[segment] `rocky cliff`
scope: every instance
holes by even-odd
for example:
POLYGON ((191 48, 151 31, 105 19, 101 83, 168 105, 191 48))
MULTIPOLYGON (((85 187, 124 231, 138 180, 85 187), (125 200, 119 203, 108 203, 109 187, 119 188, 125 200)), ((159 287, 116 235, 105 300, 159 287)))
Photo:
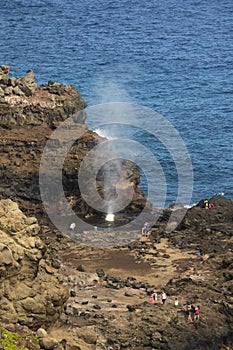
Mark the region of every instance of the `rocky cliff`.
MULTIPOLYGON (((33 72, 29 70, 24 78, 9 78, 9 67, 2 65, 0 69, 0 153, 1 157, 0 172, 0 212, 0 309, 1 321, 0 348, 15 349, 104 350, 130 349, 197 350, 229 350, 233 348, 232 254, 233 250, 233 201, 223 198, 211 198, 215 208, 205 210, 202 202, 190 209, 178 227, 169 234, 165 229, 173 207, 160 212, 159 220, 152 228, 148 237, 141 237, 130 243, 113 248, 96 248, 71 241, 50 225, 41 203, 38 175, 41 157, 46 142, 53 132, 70 116, 74 116, 76 128, 83 134, 71 147, 64 162, 63 183, 67 199, 78 214, 83 218, 88 214, 99 214, 91 209, 82 198, 77 183, 76 172, 87 153, 102 140, 98 135, 88 130, 85 124, 85 102, 74 88, 53 82, 43 85, 36 84, 33 72), (189 303, 200 306, 200 319, 189 323, 187 317, 187 307, 189 303), (156 291, 159 297, 154 304, 149 303, 150 294, 156 291), (162 305, 160 295, 163 289, 167 294, 166 305, 162 305), (173 304, 177 297, 179 302, 178 307, 173 304)), ((126 161, 121 169, 124 177, 130 180, 134 187, 134 198, 122 214, 123 218, 131 218, 139 213, 145 205, 145 198, 137 187, 139 180, 139 169, 133 164, 126 161)), ((104 167, 97 180, 100 195, 104 197, 103 177, 104 167)), ((96 240, 103 236, 101 229, 90 238, 96 240)), ((133 231, 124 231, 122 236, 129 237, 133 231)), ((112 163, 113 171, 117 168, 112 163)), ((55 144, 59 141, 52 138, 55 144)))
MULTIPOLYGON (((88 214, 99 214, 89 206, 80 194, 77 176, 77 172, 83 159, 93 147, 104 140, 96 134, 88 129, 85 124, 86 114, 84 110, 86 103, 74 87, 51 81, 42 85, 36 84, 33 71, 29 70, 25 76, 17 78, 9 78, 9 66, 1 65, 0 70, 0 154, 1 158, 0 171, 0 197, 14 199, 23 211, 32 215, 45 218, 41 202, 39 186, 39 170, 41 158, 46 142, 51 136, 53 131, 63 122, 72 116, 74 122, 73 125, 81 136, 73 143, 64 161, 63 178, 64 191, 68 201, 77 214, 83 218, 88 214)), ((139 169, 132 162, 124 161, 122 165, 122 172, 119 176, 123 175, 133 184, 134 192, 132 202, 126 210, 128 214, 142 210, 146 202, 143 193, 138 189, 139 177, 139 169)), ((100 193, 104 193, 102 176, 100 171, 98 182, 98 189, 100 193)), ((54 146, 59 147, 59 140, 54 139, 54 146)), ((112 163, 113 171, 117 172, 117 166, 112 163)), ((89 169, 93 166, 89 163, 89 169)))
POLYGON ((19 209, 17 204, 8 199, 0 201, 0 295, 1 323, 7 324, 11 323, 16 324, 25 325, 33 329, 37 329, 41 326, 46 327, 55 322, 63 309, 63 305, 68 297, 68 290, 62 284, 62 276, 58 273, 59 261, 53 260, 47 254, 47 249, 44 243, 39 236, 40 230, 36 217, 26 217, 19 209))

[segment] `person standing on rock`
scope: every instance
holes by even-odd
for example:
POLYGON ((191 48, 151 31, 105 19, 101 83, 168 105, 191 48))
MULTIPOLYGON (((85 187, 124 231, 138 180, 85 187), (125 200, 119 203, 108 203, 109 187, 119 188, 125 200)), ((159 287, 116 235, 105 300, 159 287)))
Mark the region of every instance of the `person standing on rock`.
POLYGON ((165 305, 167 297, 167 296, 164 290, 163 289, 161 296, 163 306, 164 305, 165 305))
POLYGON ((155 302, 153 297, 153 293, 150 297, 149 302, 152 304, 156 303, 155 302))
POLYGON ((76 225, 73 221, 70 225, 70 231, 74 231, 76 226, 76 225))
POLYGON ((193 308, 191 304, 188 304, 187 307, 188 321, 189 322, 193 322, 192 315, 193 312, 193 308))
POLYGON ((147 236, 150 230, 150 224, 147 222, 145 222, 144 226, 142 228, 142 234, 146 236, 147 236))
POLYGON ((154 300, 154 302, 158 300, 158 296, 156 292, 154 292, 153 291, 152 296, 154 300))
POLYGON ((209 200, 205 199, 207 200, 204 200, 204 206, 207 211, 209 208, 209 200))
POLYGON ((198 304, 196 307, 195 305, 194 316, 194 321, 198 321, 199 320, 200 310, 200 309, 198 304))

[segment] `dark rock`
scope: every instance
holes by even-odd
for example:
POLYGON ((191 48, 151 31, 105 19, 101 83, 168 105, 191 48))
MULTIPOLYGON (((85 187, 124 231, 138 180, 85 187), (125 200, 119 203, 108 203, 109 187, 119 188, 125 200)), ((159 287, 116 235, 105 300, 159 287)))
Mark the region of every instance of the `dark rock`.
POLYGON ((162 257, 167 259, 170 258, 170 255, 166 253, 162 255, 162 257))
POLYGON ((127 307, 128 311, 132 312, 136 310, 136 307, 133 305, 127 305, 127 307))
POLYGON ((74 308, 73 306, 72 311, 73 316, 75 316, 75 317, 79 315, 79 311, 75 306, 74 308))
POLYGON ((76 292, 74 290, 70 290, 70 295, 71 297, 75 297, 76 296, 76 292))
POLYGON ((80 265, 77 267, 77 271, 84 272, 85 272, 85 268, 84 265, 80 265))
POLYGON ((233 280, 233 273, 231 272, 224 272, 223 275, 225 279, 225 281, 229 281, 233 280))
POLYGON ((96 269, 96 272, 99 278, 103 278, 105 275, 105 273, 103 269, 99 268, 100 269, 96 269))

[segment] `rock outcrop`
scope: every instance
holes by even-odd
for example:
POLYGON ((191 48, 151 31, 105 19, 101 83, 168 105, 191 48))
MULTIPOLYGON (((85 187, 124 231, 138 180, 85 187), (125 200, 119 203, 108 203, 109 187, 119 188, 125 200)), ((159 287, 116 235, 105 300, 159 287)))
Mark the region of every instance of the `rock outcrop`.
POLYGON ((62 284, 63 280, 61 275, 58 272, 59 265, 52 264, 52 260, 47 254, 47 249, 39 234, 40 229, 36 217, 27 217, 20 211, 17 204, 10 200, 0 200, 0 207, 0 295, 1 323, 7 324, 9 323, 25 325, 33 329, 37 329, 41 326, 47 327, 58 319, 64 304, 68 297, 68 291, 62 284))
MULTIPOLYGON (((31 69, 27 71, 26 75, 19 78, 9 78, 9 73, 10 67, 1 64, 0 69, 0 126, 8 129, 21 126, 37 126, 45 123, 52 127, 57 126, 58 123, 65 120, 69 116, 73 115, 78 111, 83 110, 86 105, 86 103, 73 86, 62 85, 61 83, 49 81, 48 84, 40 85, 36 84, 34 74, 31 69)), ((85 122, 85 113, 83 113, 81 123, 85 122)))
MULTIPOLYGON (((72 145, 64 160, 62 179, 66 198, 75 212, 83 218, 87 215, 101 214, 88 205, 80 193, 77 176, 77 172, 83 160, 90 150, 104 140, 95 133, 89 130, 85 124, 86 114, 84 110, 86 103, 74 87, 51 81, 42 85, 36 84, 34 74, 31 69, 21 78, 9 78, 9 66, 0 65, 0 154, 1 158, 0 171, 0 198, 10 198, 16 201, 24 212, 34 215, 40 220, 40 218, 46 219, 41 203, 39 184, 39 172, 41 157, 47 141, 50 137, 55 148, 55 154, 59 153, 59 147, 63 147, 60 140, 52 135, 53 131, 67 119, 72 118, 72 128, 77 130, 79 137, 72 145)), ((132 184, 134 190, 133 199, 125 211, 128 218, 129 212, 133 216, 144 208, 146 201, 144 196, 137 186, 139 182, 139 168, 127 160, 121 163, 122 173, 115 175, 127 179, 127 184, 132 184)), ((104 196, 103 175, 98 174, 97 184, 99 193, 104 196)), ((113 162, 112 171, 116 173, 119 167, 113 162)), ((91 171, 92 164, 90 160, 87 171, 91 171)), ((52 169, 52 165, 47 168, 48 172, 52 169)), ((52 178, 51 183, 55 183, 56 179, 52 178)), ((56 198, 56 205, 60 198, 56 198)))

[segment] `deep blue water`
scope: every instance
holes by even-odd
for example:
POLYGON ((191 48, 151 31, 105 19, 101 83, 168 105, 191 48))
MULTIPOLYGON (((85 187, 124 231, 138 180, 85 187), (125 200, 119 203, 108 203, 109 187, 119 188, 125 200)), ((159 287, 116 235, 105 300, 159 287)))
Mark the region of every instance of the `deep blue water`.
MULTIPOLYGON (((30 67, 34 71, 37 83, 46 83, 51 80, 74 85, 91 107, 99 103, 116 101, 133 103, 153 109, 169 120, 182 137, 188 149, 194 169, 194 182, 192 203, 217 193, 224 193, 226 197, 233 199, 232 173, 233 163, 232 149, 233 119, 233 9, 232 0, 166 0, 122 1, 100 0, 96 1, 56 0, 1 0, 0 31, 1 62, 11 67, 11 76, 23 76, 30 67)), ((167 202, 174 202, 177 194, 177 179, 175 165, 161 153, 149 135, 139 131, 137 135, 140 142, 151 148, 160 161, 166 176, 168 191, 167 202)), ((142 188, 146 188, 146 179, 142 177, 142 188)), ((86 122, 91 125, 91 119, 86 122)))

